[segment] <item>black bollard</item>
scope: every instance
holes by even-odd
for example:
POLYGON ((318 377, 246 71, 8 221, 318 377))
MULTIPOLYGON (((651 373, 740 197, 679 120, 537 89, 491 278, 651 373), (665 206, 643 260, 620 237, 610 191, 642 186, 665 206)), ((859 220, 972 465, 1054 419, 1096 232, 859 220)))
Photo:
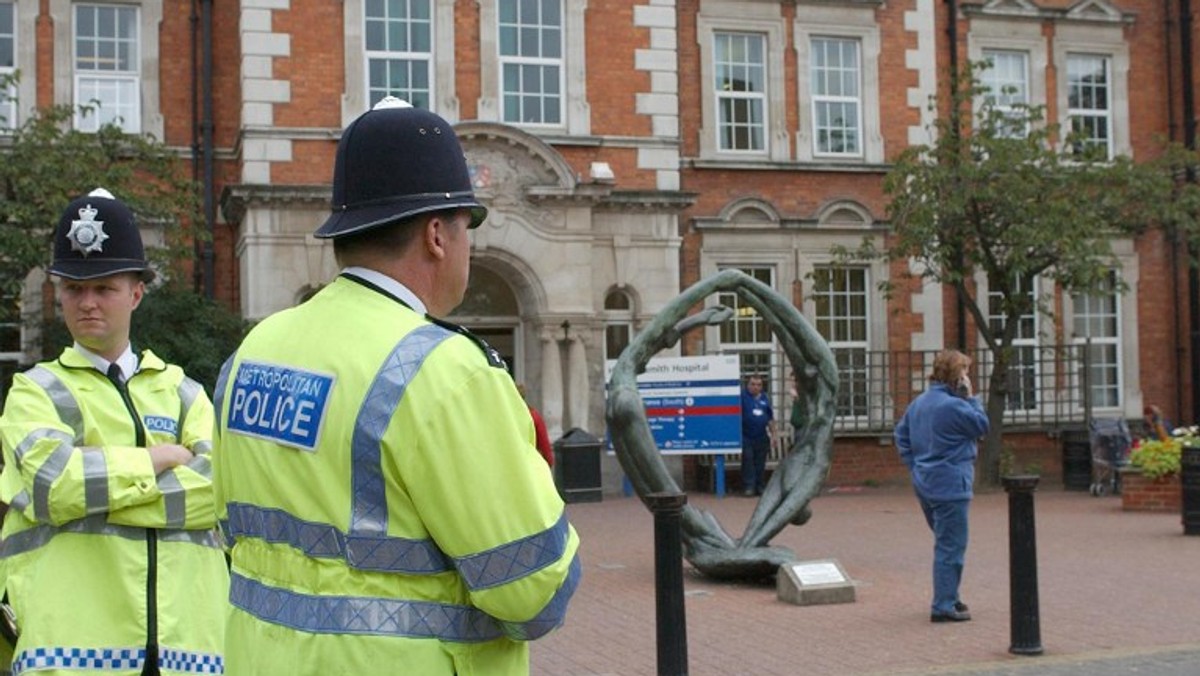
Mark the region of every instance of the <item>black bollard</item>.
POLYGON ((1035 521, 1034 517, 1033 494, 1039 480, 1038 476, 1013 476, 1001 478, 1009 497, 1010 606, 1011 614, 1011 653, 1023 655, 1039 655, 1043 653, 1040 636, 1035 521))
POLYGON ((1193 446, 1189 444, 1181 447, 1181 466, 1180 470, 1182 522, 1185 535, 1200 535, 1200 446, 1193 446))
POLYGON ((655 534, 656 609, 658 676, 684 676, 688 673, 687 660, 686 623, 683 588, 681 529, 681 514, 688 497, 681 493, 650 493, 645 499, 654 516, 655 534))

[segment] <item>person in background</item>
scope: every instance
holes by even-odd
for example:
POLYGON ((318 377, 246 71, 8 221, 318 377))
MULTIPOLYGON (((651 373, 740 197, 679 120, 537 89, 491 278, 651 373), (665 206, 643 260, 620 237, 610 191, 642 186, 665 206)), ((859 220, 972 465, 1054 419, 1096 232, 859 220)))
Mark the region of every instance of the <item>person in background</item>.
POLYGON ((977 454, 977 440, 988 433, 989 421, 981 403, 973 394, 968 372, 971 359, 957 350, 946 350, 935 356, 929 388, 910 403, 893 435, 901 458, 909 470, 917 497, 926 521, 934 535, 932 622, 958 622, 971 620, 968 607, 960 599, 959 592, 969 535, 968 520, 970 503, 973 496, 974 465, 977 454))
POLYGON ((525 386, 518 383, 517 388, 522 397, 526 402, 534 427, 537 450, 551 468, 554 466, 554 452, 544 420, 540 413, 527 399, 525 386))
POLYGON ((1163 416, 1161 409, 1156 405, 1148 405, 1144 407, 1144 415, 1143 420, 1145 427, 1145 438, 1160 441, 1167 441, 1170 437, 1169 430, 1170 426, 1163 416))
POLYGON ((747 380, 741 399, 741 421, 743 446, 741 460, 741 474, 743 485, 743 495, 749 497, 761 495, 766 485, 766 461, 770 451, 774 434, 774 414, 769 398, 764 392, 764 382, 760 375, 750 375, 747 380))
POLYGON ((561 626, 580 577, 579 540, 544 462, 536 453, 529 411, 498 353, 468 331, 441 319, 461 303, 468 286, 471 247, 469 231, 482 223, 488 211, 475 199, 466 159, 452 125, 434 113, 388 97, 346 127, 336 148, 332 214, 314 235, 331 241, 341 273, 308 301, 261 320, 223 367, 216 394, 218 418, 214 464, 226 535, 232 539, 232 573, 226 647, 227 675, 307 674, 528 675, 530 642, 561 626))
POLYGON ((51 267, 63 319, 75 342, 56 358, 15 376, 0 422, 4 466, 0 481, 0 499, 10 507, 4 519, 0 552, 0 578, 20 630, 13 661, 13 673, 136 675, 222 673, 225 607, 229 578, 216 520, 210 461, 213 408, 202 386, 150 351, 134 351, 130 341, 130 321, 153 277, 132 210, 105 190, 99 189, 68 204, 56 228, 51 267))

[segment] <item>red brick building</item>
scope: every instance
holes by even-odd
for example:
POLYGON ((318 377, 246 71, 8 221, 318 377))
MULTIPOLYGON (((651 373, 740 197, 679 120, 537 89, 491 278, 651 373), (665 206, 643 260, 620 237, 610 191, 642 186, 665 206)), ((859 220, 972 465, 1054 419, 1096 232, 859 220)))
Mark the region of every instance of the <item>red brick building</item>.
MULTIPOLYGON (((505 354, 556 436, 573 427, 603 433, 603 364, 684 287, 721 268, 740 267, 792 298, 831 342, 844 374, 833 482, 896 477, 890 423, 924 375, 909 355, 975 341, 949 290, 906 283, 887 301, 874 291, 877 282, 904 280, 904 266, 837 264, 829 248, 870 238, 886 244, 888 222, 882 181, 896 155, 909 145, 929 143, 930 97, 945 89, 950 66, 990 58, 985 83, 1021 102, 1045 105, 1050 121, 1084 125, 1110 153, 1149 157, 1159 137, 1187 140, 1195 92, 1189 69, 1190 0, 993 0, 989 2, 914 0, 349 0, 138 1, 0 0, 0 71, 20 69, 19 102, 7 114, 19 122, 30 105, 100 99, 102 115, 120 115, 130 131, 152 133, 196 162, 212 232, 211 258, 197 260, 198 285, 253 320, 300 301, 336 274, 330 248, 309 235, 327 214, 335 143, 342 128, 386 93, 434 110, 456 125, 490 219, 476 234, 472 287, 455 318, 481 333, 505 354)), ((1074 299, 1037 280, 1028 291, 1051 298, 1055 316, 1030 316, 1022 344, 1032 356, 1090 340, 1094 347, 1086 398, 1094 414, 1138 418, 1144 405, 1155 402, 1175 421, 1192 419, 1187 252, 1159 231, 1115 243, 1129 294, 1074 299)), ((1083 423, 1081 377, 1071 365, 1032 357, 1021 365, 1012 419, 1019 454, 1039 457, 1048 473, 1058 471, 1059 430, 1083 423)), ((746 369, 766 372, 782 418, 789 404, 781 356, 757 317, 742 314, 732 325, 691 335, 683 348, 690 354, 738 352, 746 369)), ((605 487, 619 487, 619 469, 605 461, 605 487)), ((19 344, 5 346, 7 359, 23 359, 19 344)))

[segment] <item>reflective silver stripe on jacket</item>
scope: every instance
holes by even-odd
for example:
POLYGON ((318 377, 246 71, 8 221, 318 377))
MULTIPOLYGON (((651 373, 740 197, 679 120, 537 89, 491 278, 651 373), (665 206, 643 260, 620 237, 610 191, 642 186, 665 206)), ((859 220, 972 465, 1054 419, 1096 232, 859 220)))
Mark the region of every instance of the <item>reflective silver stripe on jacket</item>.
POLYGON ((506 544, 487 551, 456 559, 455 563, 469 588, 477 590, 498 586, 517 580, 558 561, 564 553, 569 536, 569 525, 565 511, 557 523, 544 531, 506 544))
MULTIPOLYGON (((213 404, 217 421, 221 421, 224 416, 222 409, 225 396, 227 382, 237 355, 236 351, 229 356, 220 369, 214 389, 213 404)), ((220 434, 220 424, 216 424, 214 432, 214 438, 220 434)))
POLYGON ((25 375, 45 392, 52 402, 61 421, 73 430, 76 445, 83 441, 84 423, 81 408, 67 386, 52 372, 44 366, 38 365, 27 371, 25 375))
MULTIPOLYGON (((228 503, 228 520, 222 524, 229 537, 252 537, 276 544, 287 544, 314 558, 335 558, 347 560, 347 552, 356 536, 345 534, 331 525, 304 521, 282 510, 264 508, 242 503, 228 503)), ((390 572, 413 574, 432 574, 450 571, 454 567, 433 541, 388 537, 386 543, 373 536, 363 543, 357 543, 359 550, 373 546, 385 547, 389 550, 390 572)))
POLYGON ((263 621, 311 633, 375 635, 416 638, 432 638, 456 642, 485 642, 501 637, 503 633, 496 620, 476 608, 442 603, 353 596, 320 596, 300 593, 272 586, 235 574, 231 573, 230 604, 263 621))
MULTIPOLYGON (((39 525, 27 530, 12 534, 0 542, 0 558, 6 558, 35 550, 47 544, 56 536, 61 533, 83 534, 118 537, 138 541, 145 541, 147 531, 144 527, 126 526, 107 523, 107 514, 99 514, 72 521, 57 527, 45 524, 39 525)), ((221 549, 219 538, 213 529, 199 530, 164 530, 158 530, 158 540, 170 542, 184 542, 217 549, 221 549)))
POLYGON ((203 390, 202 386, 198 383, 185 375, 179 384, 177 389, 177 393, 180 400, 180 411, 178 417, 178 422, 176 432, 176 442, 180 440, 185 426, 187 415, 196 399, 203 390))
POLYGON ((382 437, 407 388, 427 357, 440 343, 454 334, 447 329, 432 324, 419 327, 402 338, 381 366, 368 390, 357 416, 351 442, 352 472, 352 508, 346 559, 352 567, 365 570, 394 570, 399 557, 405 554, 403 543, 387 536, 387 507, 381 457, 382 453, 382 437))

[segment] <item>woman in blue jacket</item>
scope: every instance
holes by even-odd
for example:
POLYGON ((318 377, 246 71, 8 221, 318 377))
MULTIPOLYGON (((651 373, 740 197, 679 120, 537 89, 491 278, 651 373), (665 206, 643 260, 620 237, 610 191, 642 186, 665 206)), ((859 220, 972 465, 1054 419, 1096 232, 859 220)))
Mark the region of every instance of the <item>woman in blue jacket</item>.
POLYGON ((910 471, 915 491, 929 526, 935 536, 931 622, 955 622, 971 620, 968 609, 958 596, 968 538, 968 510, 973 493, 974 463, 977 456, 976 440, 988 433, 989 421, 978 398, 973 396, 968 371, 972 361, 964 353, 948 349, 935 357, 929 389, 912 401, 895 431, 895 439, 901 458, 910 471))

